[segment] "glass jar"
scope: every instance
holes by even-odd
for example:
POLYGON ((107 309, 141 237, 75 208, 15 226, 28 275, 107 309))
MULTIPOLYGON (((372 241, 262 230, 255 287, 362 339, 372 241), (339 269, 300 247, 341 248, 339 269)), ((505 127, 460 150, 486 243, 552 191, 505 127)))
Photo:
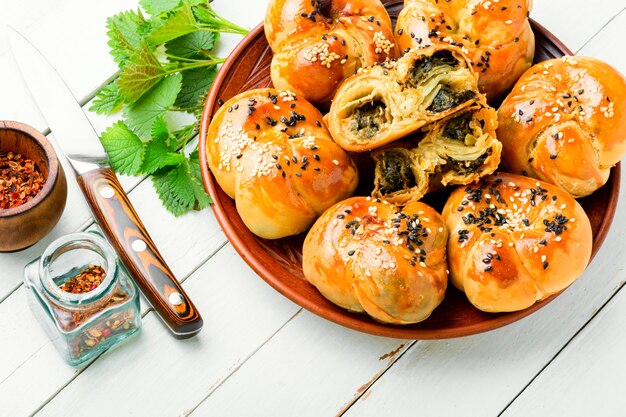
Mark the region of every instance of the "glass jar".
POLYGON ((110 245, 101 235, 95 232, 87 232, 67 235, 51 243, 40 258, 36 259, 25 267, 25 276, 29 305, 63 357, 72 365, 78 365, 98 355, 116 343, 126 338, 139 330, 141 326, 141 320, 138 289, 129 277, 128 273, 110 245), (91 265, 100 266, 106 273, 103 281, 93 289, 82 293, 67 292, 60 288, 69 279, 78 275, 91 265))

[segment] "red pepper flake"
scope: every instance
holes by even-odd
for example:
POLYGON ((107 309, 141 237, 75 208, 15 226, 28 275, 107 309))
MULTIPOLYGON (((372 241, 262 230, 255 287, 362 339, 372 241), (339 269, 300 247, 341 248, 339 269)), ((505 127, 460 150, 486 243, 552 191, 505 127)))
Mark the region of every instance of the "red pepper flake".
POLYGON ((39 171, 32 160, 23 158, 21 154, 16 154, 12 152, 0 153, 0 209, 7 209, 19 206, 29 201, 42 189, 45 182, 45 178, 39 171))
POLYGON ((89 292, 94 290, 104 281, 106 274, 102 267, 95 265, 89 265, 88 269, 83 270, 77 275, 69 279, 58 288, 66 292, 77 294, 89 292))

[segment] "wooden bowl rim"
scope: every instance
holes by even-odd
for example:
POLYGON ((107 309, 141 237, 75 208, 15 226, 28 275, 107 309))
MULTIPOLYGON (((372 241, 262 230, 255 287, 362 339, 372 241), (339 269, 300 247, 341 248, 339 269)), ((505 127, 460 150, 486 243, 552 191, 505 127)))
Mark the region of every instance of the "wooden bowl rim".
MULTIPOLYGON (((268 284, 284 296, 309 311, 334 323, 359 331, 379 336, 404 339, 423 340, 445 339, 472 335, 494 330, 517 321, 533 313, 552 301, 567 288, 523 310, 496 315, 491 319, 452 328, 430 329, 422 329, 379 323, 372 320, 367 322, 357 319, 355 314, 347 311, 340 313, 326 308, 292 290, 283 281, 275 279, 273 272, 260 262, 239 235, 235 231, 226 212, 221 204, 214 204, 219 200, 215 180, 209 169, 206 154, 206 138, 214 106, 217 101, 220 88, 227 74, 236 63, 242 52, 265 28, 261 22, 236 46, 220 69, 212 85, 203 110, 200 126, 199 157, 202 178, 205 189, 214 200, 212 209, 225 234, 235 249, 245 262, 268 284)), ((607 235, 614 216, 619 196, 621 175, 620 162, 611 169, 610 179, 611 185, 607 211, 594 237, 591 261, 595 256, 607 235)), ((539 32, 558 48, 567 55, 573 55, 572 51, 542 25, 529 18, 533 30, 539 32)))
POLYGON ((0 121, 0 130, 13 130, 24 134, 23 138, 27 140, 32 140, 42 149, 44 156, 48 164, 48 174, 43 188, 30 200, 26 203, 13 208, 5 209, 0 209, 0 219, 6 219, 20 215, 28 211, 36 206, 49 197, 58 180, 60 167, 58 159, 53 147, 47 139, 41 132, 29 125, 15 121, 0 121))

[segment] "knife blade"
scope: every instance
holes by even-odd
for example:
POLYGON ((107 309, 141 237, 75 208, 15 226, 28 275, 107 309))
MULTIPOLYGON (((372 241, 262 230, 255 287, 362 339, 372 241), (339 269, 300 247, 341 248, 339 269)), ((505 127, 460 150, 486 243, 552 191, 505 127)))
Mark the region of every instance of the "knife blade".
POLYGON ((60 75, 35 46, 14 28, 9 27, 9 37, 14 57, 26 84, 55 137, 57 143, 70 162, 77 175, 77 181, 87 200, 95 217, 141 291, 173 334, 179 338, 192 337, 202 329, 203 321, 195 306, 180 285, 163 259, 138 216, 109 164, 107 154, 87 117, 60 75))

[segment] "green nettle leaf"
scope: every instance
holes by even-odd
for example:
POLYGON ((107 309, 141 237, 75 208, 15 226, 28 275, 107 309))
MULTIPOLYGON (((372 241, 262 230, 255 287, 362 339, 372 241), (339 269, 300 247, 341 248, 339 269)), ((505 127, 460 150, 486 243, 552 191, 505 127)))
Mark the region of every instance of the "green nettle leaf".
POLYGON ((96 96, 92 103, 92 106, 88 109, 91 111, 100 114, 111 114, 121 109, 123 103, 123 99, 117 80, 115 80, 103 88, 96 96))
POLYGON ((107 34, 109 38, 108 44, 110 48, 110 52, 116 62, 120 67, 134 55, 135 51, 140 45, 142 41, 142 28, 145 24, 145 20, 142 14, 138 11, 127 11, 111 17, 107 18, 107 34))
POLYGON ((195 108, 202 105, 199 100, 207 93, 216 75, 217 71, 215 67, 206 67, 188 70, 183 73, 182 86, 174 105, 183 110, 194 112, 195 108))
POLYGON ((177 152, 173 152, 164 141, 154 139, 146 144, 145 154, 141 170, 144 174, 152 174, 160 169, 169 166, 173 166, 181 164, 185 159, 184 155, 177 152))
POLYGON ((198 204, 198 209, 202 209, 213 203, 212 200, 205 191, 202 181, 199 158, 199 154, 197 149, 189 155, 189 163, 191 172, 195 183, 194 188, 194 193, 196 197, 198 204))
POLYGON ((131 103, 137 100, 152 87, 160 81, 165 75, 165 71, 152 52, 146 44, 142 44, 130 61, 124 67, 120 75, 118 82, 121 92, 126 102, 131 103))
POLYGON ((151 129, 152 140, 146 144, 146 146, 141 171, 147 174, 151 174, 167 166, 177 165, 185 161, 185 156, 175 151, 176 149, 168 145, 170 135, 165 120, 161 117, 156 120, 151 129))
POLYGON ((193 10, 196 17, 201 21, 208 24, 212 24, 216 22, 216 18, 215 13, 209 5, 196 7, 193 10))
POLYGON ((196 31, 170 41, 165 44, 166 49, 169 54, 183 58, 192 59, 206 59, 210 57, 210 51, 214 48, 215 44, 219 38, 219 33, 215 32, 208 32, 196 31))
POLYGON ((176 8, 180 6, 181 0, 140 0, 139 4, 147 11, 150 15, 157 16, 163 13, 171 11, 176 8))
POLYGON ((166 208, 175 215, 179 216, 193 209, 196 203, 196 198, 194 190, 194 184, 195 178, 191 176, 189 165, 187 161, 173 168, 155 174, 153 178, 153 183, 157 193, 166 208))
POLYGON ((151 132, 150 132, 152 139, 165 142, 169 142, 168 140, 170 136, 169 130, 166 122, 164 117, 158 117, 154 122, 151 128, 151 132))
POLYGON ((148 41, 155 45, 164 43, 171 40, 198 30, 198 26, 194 15, 190 5, 186 2, 184 2, 182 7, 171 17, 165 20, 163 24, 152 31, 148 37, 148 41))
POLYGON ((173 105, 181 89, 182 81, 182 76, 179 72, 166 77, 145 94, 137 101, 127 106, 124 110, 124 115, 129 125, 139 136, 144 137, 148 136, 153 125, 155 119, 162 117, 173 105))
POLYGON ((141 168, 144 148, 144 144, 139 137, 128 128, 122 121, 119 121, 102 133, 101 140, 103 146, 108 154, 111 165, 116 172, 124 174, 133 175, 137 174, 141 168))

